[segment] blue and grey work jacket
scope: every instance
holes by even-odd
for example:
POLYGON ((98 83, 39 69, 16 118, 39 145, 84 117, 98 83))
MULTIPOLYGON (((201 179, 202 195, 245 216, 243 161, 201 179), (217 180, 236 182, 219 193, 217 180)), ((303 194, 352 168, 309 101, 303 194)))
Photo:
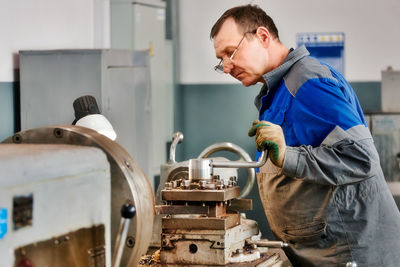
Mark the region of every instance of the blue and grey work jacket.
POLYGON ((263 76, 266 82, 254 102, 259 110, 259 119, 281 125, 287 146, 283 167, 279 168, 273 165, 269 159, 257 175, 261 200, 272 231, 278 239, 288 242, 290 246, 284 250, 294 266, 345 266, 347 262, 356 262, 358 266, 400 266, 400 213, 387 186, 381 169, 378 155, 355 93, 345 79, 333 68, 311 57, 304 46, 290 52, 284 62, 277 68, 263 76))

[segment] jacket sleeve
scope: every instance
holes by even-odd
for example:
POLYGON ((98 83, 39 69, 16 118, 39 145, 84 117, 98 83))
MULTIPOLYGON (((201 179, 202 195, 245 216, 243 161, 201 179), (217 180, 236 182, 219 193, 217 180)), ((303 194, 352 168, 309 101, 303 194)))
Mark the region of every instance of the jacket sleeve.
POLYGON ((339 128, 335 128, 334 132, 341 132, 344 136, 348 132, 365 132, 364 138, 355 138, 350 135, 340 140, 330 140, 315 148, 311 146, 287 147, 284 163, 282 169, 285 175, 298 179, 303 179, 308 182, 313 183, 327 185, 340 185, 358 182, 369 178, 377 174, 377 172, 381 172, 378 155, 375 148, 371 137, 366 136, 370 134, 367 127, 360 125, 345 132, 339 128))
POLYGON ((283 168, 283 172, 288 176, 305 180, 314 183, 329 185, 339 185, 357 182, 371 177, 381 170, 377 153, 370 133, 367 127, 357 99, 349 84, 341 84, 331 79, 313 79, 304 84, 293 101, 293 134, 298 137, 299 144, 288 143, 283 168))

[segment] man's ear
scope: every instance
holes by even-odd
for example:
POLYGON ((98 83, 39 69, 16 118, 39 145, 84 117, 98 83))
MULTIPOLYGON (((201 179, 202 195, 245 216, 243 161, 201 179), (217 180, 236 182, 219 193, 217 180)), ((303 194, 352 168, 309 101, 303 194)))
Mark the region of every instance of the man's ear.
POLYGON ((263 46, 268 47, 270 43, 272 37, 267 28, 263 27, 258 27, 255 34, 258 39, 259 39, 263 46))

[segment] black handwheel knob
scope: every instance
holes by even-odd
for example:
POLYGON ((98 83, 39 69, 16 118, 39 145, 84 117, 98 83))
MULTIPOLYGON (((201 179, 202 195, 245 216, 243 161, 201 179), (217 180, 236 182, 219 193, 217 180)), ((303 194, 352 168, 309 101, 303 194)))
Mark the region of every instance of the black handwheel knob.
POLYGON ((131 204, 125 203, 121 208, 121 216, 126 219, 131 219, 135 216, 136 212, 136 208, 131 204))

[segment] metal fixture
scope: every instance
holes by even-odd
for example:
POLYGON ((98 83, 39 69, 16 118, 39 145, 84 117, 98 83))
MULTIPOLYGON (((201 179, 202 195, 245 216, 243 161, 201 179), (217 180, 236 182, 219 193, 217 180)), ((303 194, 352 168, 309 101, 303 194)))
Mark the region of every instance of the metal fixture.
POLYGON ((250 162, 246 161, 215 161, 211 159, 189 159, 189 180, 197 181, 198 180, 211 180, 212 178, 214 168, 257 168, 262 166, 266 163, 267 159, 267 153, 262 152, 259 161, 255 162, 251 161, 250 162))
MULTIPOLYGON (((228 151, 236 154, 240 156, 241 159, 248 162, 252 161, 252 160, 247 152, 237 145, 234 144, 229 142, 220 142, 222 143, 218 143, 211 145, 203 150, 199 155, 198 158, 209 158, 213 153, 221 151, 228 151)), ((248 172, 247 179, 245 186, 241 189, 241 193, 239 197, 237 198, 243 198, 247 196, 250 192, 254 185, 255 179, 255 169, 253 168, 248 168, 247 171, 248 172)))

